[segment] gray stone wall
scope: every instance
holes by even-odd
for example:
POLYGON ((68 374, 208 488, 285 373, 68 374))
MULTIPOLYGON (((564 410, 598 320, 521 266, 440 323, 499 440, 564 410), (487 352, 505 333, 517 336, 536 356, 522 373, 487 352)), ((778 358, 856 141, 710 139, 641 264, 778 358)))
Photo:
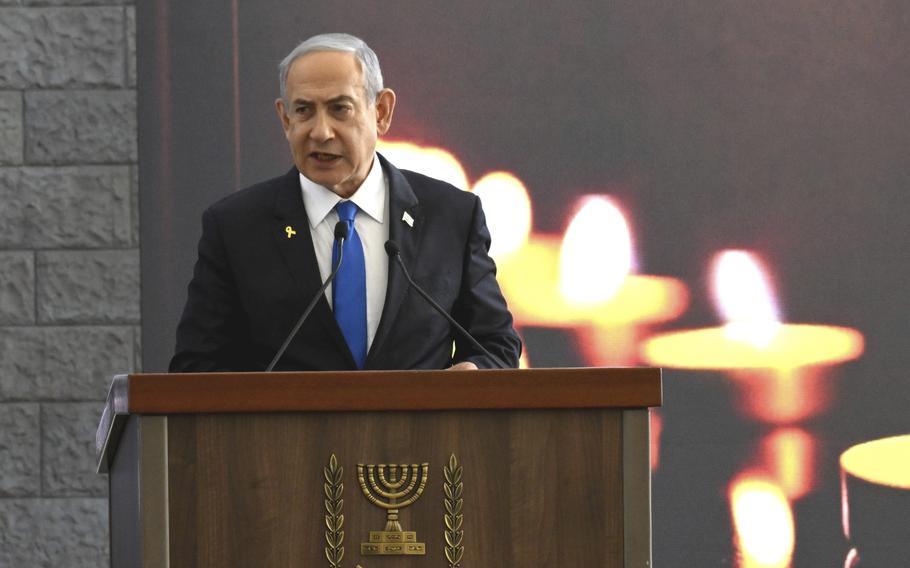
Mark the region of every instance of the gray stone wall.
POLYGON ((111 0, 0 0, 0 567, 96 567, 108 565, 106 478, 94 473, 94 432, 111 375, 139 369, 139 264, 136 165, 135 14, 130 2, 111 0))

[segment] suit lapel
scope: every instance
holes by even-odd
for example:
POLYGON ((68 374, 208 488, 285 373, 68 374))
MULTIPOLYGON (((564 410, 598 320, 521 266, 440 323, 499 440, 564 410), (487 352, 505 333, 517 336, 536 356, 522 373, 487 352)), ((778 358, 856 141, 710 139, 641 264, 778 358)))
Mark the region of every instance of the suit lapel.
MULTIPOLYGON (((294 168, 283 178, 276 200, 274 225, 271 229, 276 243, 288 267, 297 289, 301 291, 299 309, 303 309, 322 285, 321 275, 318 266, 309 225, 309 220, 303 203, 298 171, 294 168)), ((348 359, 351 368, 357 368, 354 360, 326 299, 324 293, 309 317, 318 320, 322 325, 326 334, 333 338, 340 352, 348 359)))
MULTIPOLYGON (((389 184, 389 209, 388 213, 389 239, 399 244, 402 261, 412 275, 417 267, 417 255, 424 232, 424 218, 418 200, 409 183, 402 173, 377 153, 388 178, 389 184), (411 224, 405 219, 411 219, 411 224)), ((396 262, 389 257, 388 280, 385 300, 379 325, 368 355, 366 368, 376 367, 375 363, 382 352, 382 345, 393 328, 408 287, 408 283, 396 262)))

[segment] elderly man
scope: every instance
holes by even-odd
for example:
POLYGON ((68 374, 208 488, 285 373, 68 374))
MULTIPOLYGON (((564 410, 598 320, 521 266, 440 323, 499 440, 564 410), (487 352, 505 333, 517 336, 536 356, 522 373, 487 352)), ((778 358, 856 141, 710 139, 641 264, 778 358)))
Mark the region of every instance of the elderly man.
POLYGON ((517 365, 521 345, 495 278, 495 265, 488 255, 490 241, 479 199, 441 181, 396 168, 375 151, 377 138, 389 130, 396 101, 395 92, 384 87, 377 56, 362 40, 346 34, 326 34, 310 38, 296 47, 280 64, 281 97, 275 105, 296 166, 286 174, 232 194, 205 211, 197 261, 177 335, 177 349, 169 367, 172 372, 263 370, 268 365, 303 311, 342 256, 338 274, 275 367, 286 370, 332 370, 442 368, 468 369, 517 365), (449 322, 411 289, 399 265, 386 254, 385 243, 390 240, 397 244, 404 264, 417 283, 477 339, 488 354, 454 331, 449 322), (337 245, 333 229, 340 220, 350 229, 342 247, 337 245))

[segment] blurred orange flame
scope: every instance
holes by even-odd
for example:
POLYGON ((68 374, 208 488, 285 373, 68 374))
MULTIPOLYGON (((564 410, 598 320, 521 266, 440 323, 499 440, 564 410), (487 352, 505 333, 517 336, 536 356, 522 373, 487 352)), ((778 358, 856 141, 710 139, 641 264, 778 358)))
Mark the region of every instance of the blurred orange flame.
POLYGON ((453 154, 444 149, 435 147, 425 147, 405 141, 393 141, 380 139, 377 143, 377 150, 392 163, 400 169, 410 170, 445 181, 462 190, 466 190, 470 187, 467 176, 463 167, 453 154))
MULTIPOLYGON (((783 366, 775 370, 747 369, 732 370, 731 375, 738 380, 740 395, 740 405, 746 413, 768 423, 782 425, 795 423, 819 414, 830 407, 833 398, 832 377, 825 367, 817 366, 783 366)), ((783 329, 788 330, 792 329, 792 324, 783 329)))
POLYGON ((653 472, 658 469, 660 462, 660 456, 661 436, 663 429, 663 419, 659 409, 653 408, 649 410, 650 426, 649 435, 650 457, 650 470, 653 472))
POLYGON ((790 504, 783 492, 777 485, 758 475, 746 473, 735 478, 730 486, 729 495, 740 568, 785 568, 790 566, 795 542, 795 532, 793 514, 790 504))
POLYGON ((492 172, 484 176, 473 185, 472 192, 480 197, 492 239, 490 255, 496 258, 516 252, 526 244, 531 231, 532 217, 532 208, 528 190, 520 179, 508 172, 492 172))
MULTIPOLYGON (((645 360, 654 365, 678 368, 735 370, 740 369, 753 369, 783 372, 797 371, 810 366, 829 366, 855 359, 862 354, 864 347, 863 336, 856 330, 842 327, 805 324, 783 324, 771 342, 765 348, 757 348, 748 343, 731 340, 721 328, 708 328, 676 331, 655 335, 646 342, 643 349, 645 360)), ((797 399, 794 404, 805 404, 797 399)))
POLYGON ((791 500, 799 499, 811 491, 814 485, 817 443, 814 437, 802 428, 777 428, 761 442, 761 453, 763 462, 768 470, 787 497, 791 500))
POLYGON ((724 329, 728 339, 746 342, 758 348, 767 347, 775 337, 780 328, 780 318, 775 301, 773 288, 767 275, 767 271, 757 256, 753 253, 741 250, 727 250, 717 254, 711 264, 713 296, 718 309, 726 323, 724 329))
MULTIPOLYGON (((490 254, 496 259, 499 270, 498 279, 518 326, 529 325, 580 329, 582 349, 590 365, 631 365, 637 362, 639 327, 671 319, 684 312, 688 299, 687 290, 681 282, 671 278, 630 274, 633 264, 632 238, 625 216, 609 197, 594 194, 582 198, 564 236, 534 234, 532 230, 532 203, 526 185, 513 173, 498 171, 483 176, 470 189, 482 199, 492 240, 490 254)), ((445 180, 462 189, 471 187, 464 168, 453 154, 442 148, 426 147, 406 141, 380 140, 376 148, 397 166, 445 180)), ((520 364, 529 365, 525 356, 520 364)))
POLYGON ((527 369, 531 368, 531 366, 526 347, 523 347, 522 353, 519 358, 519 369, 527 369))
POLYGON ((617 206, 607 196, 592 196, 582 198, 577 212, 571 221, 564 236, 561 249, 559 266, 560 270, 559 287, 561 293, 568 302, 578 304, 592 304, 605 302, 613 297, 619 290, 632 268, 632 245, 629 227, 623 214, 617 206))

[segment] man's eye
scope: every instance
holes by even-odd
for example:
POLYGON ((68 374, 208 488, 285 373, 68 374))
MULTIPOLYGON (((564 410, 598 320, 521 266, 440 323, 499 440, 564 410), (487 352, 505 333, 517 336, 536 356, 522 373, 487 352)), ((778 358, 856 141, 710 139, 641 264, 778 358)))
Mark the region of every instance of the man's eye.
POLYGON ((309 107, 301 106, 296 108, 296 113, 299 114, 304 114, 308 112, 309 111, 309 107))
POLYGON ((350 107, 346 105, 336 105, 333 107, 333 111, 339 114, 346 114, 351 111, 351 107, 350 107))

